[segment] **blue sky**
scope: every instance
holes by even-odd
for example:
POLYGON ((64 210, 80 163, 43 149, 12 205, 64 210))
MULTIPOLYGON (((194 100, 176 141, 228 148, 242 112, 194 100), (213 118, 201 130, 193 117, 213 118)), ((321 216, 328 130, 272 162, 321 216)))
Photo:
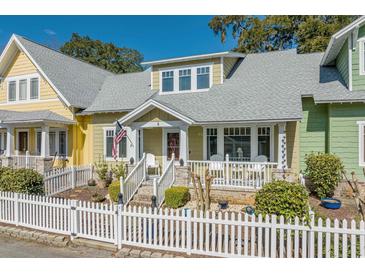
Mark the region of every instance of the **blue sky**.
POLYGON ((208 27, 208 23, 213 16, 0 16, 0 50, 4 47, 12 33, 22 35, 40 43, 45 44, 54 48, 58 48, 66 41, 70 38, 72 33, 76 32, 82 35, 87 35, 94 39, 99 39, 106 42, 112 42, 119 46, 125 46, 139 50, 144 56, 145 61, 163 58, 230 50, 234 47, 236 43, 231 37, 222 45, 219 37, 214 35, 213 31, 208 27))

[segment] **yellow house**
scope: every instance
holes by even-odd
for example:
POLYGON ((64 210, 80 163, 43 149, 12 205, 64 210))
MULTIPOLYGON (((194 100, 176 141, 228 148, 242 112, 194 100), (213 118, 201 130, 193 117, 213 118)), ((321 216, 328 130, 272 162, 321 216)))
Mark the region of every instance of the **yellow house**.
POLYGON ((290 60, 296 58, 295 51, 248 55, 232 52, 221 52, 161 60, 143 63, 150 68, 142 72, 117 75, 73 58, 17 35, 13 35, 0 57, 0 144, 3 165, 24 165, 24 161, 42 171, 48 169, 52 165, 84 165, 103 159, 113 163, 112 150, 116 120, 126 129, 127 135, 118 146, 118 160, 137 163, 145 152, 153 155, 162 171, 174 153, 176 162, 185 165, 194 161, 225 160, 241 162, 272 162, 279 170, 290 170, 298 174, 298 122, 301 118, 300 98, 294 93, 283 91, 280 84, 272 84, 272 77, 281 77, 282 71, 272 71, 271 66, 278 58, 290 60), (283 97, 290 104, 283 104, 283 97))

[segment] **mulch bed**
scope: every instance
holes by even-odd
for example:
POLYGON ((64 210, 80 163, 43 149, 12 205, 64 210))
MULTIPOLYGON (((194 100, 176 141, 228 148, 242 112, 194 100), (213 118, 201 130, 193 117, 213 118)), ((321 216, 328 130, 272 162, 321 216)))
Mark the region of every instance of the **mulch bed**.
POLYGON ((340 209, 332 210, 334 209, 327 209, 321 206, 320 203, 320 199, 317 198, 313 196, 311 196, 309 200, 310 205, 312 209, 315 213, 317 217, 321 217, 322 219, 329 218, 333 220, 337 218, 339 220, 347 219, 348 221, 354 219, 356 219, 355 220, 360 218, 354 199, 350 198, 340 198, 342 205, 340 209))
MULTIPOLYGON (((102 188, 102 189, 96 186, 85 186, 81 187, 78 187, 74 189, 68 190, 64 192, 54 195, 56 197, 68 199, 71 199, 85 201, 92 201, 91 197, 92 197, 93 194, 97 193, 105 197, 108 193, 108 189, 106 188, 102 188)), ((106 203, 110 203, 107 199, 103 202, 106 203)))

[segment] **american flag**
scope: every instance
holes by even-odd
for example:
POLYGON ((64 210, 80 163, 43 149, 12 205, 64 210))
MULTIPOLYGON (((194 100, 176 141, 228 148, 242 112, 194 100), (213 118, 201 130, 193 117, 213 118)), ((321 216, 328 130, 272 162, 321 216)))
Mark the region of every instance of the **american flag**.
POLYGON ((115 131, 113 142, 112 153, 113 158, 116 159, 118 158, 118 152, 117 147, 118 145, 127 134, 126 130, 123 127, 119 122, 120 121, 117 121, 117 125, 115 131))

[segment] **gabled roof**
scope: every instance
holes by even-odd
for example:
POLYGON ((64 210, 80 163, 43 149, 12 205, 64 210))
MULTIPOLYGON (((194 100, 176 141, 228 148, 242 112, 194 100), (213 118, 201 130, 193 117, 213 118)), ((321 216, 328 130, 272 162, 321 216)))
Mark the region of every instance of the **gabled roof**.
POLYGON ((224 51, 226 52, 220 52, 205 54, 187 56, 174 58, 164 59, 159 60, 142 62, 141 64, 144 65, 154 65, 167 64, 172 63, 189 61, 193 60, 197 60, 221 57, 234 58, 243 58, 245 55, 241 53, 229 51, 224 51))
POLYGON ((66 105, 79 108, 86 108, 92 103, 99 91, 106 77, 113 75, 112 73, 90 64, 68 56, 62 53, 39 44, 18 35, 13 35, 0 58, 0 75, 5 69, 9 62, 7 62, 18 48, 23 51, 36 67, 42 75, 49 83, 66 105))
POLYGON ((321 65, 329 65, 333 63, 340 51, 344 43, 354 30, 358 30, 358 28, 364 24, 365 24, 365 16, 361 16, 361 17, 334 34, 332 36, 329 43, 324 55, 321 61, 321 65))
POLYGON ((0 124, 12 124, 21 123, 48 122, 52 122, 66 124, 74 124, 75 122, 58 114, 48 110, 36 111, 16 111, 0 110, 0 124))

